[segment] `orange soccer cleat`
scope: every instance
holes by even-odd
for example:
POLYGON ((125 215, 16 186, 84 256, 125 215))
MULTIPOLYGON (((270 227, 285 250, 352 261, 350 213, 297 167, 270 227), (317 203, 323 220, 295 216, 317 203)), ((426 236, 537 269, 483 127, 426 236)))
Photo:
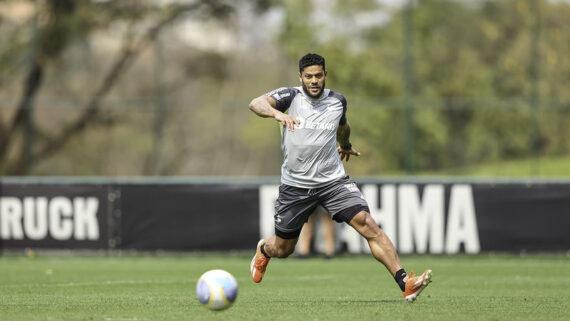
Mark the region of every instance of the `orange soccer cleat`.
POLYGON ((424 288, 428 286, 431 281, 432 274, 432 270, 428 269, 420 276, 416 276, 412 270, 405 281, 405 290, 403 294, 405 298, 408 302, 413 302, 417 298, 424 288))
POLYGON ((258 283, 262 281, 266 268, 271 258, 267 258, 261 251, 261 247, 267 242, 262 238, 257 245, 256 253, 253 258, 251 262, 250 267, 251 276, 254 282, 258 283))

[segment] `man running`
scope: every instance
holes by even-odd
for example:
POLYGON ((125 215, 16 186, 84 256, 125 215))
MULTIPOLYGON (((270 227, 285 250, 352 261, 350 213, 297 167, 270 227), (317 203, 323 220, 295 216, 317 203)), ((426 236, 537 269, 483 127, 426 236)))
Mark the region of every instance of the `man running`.
POLYGON ((356 185, 346 173, 341 160, 349 161, 351 156, 360 156, 359 152, 354 149, 350 141, 350 127, 346 115, 347 103, 344 96, 324 87, 327 74, 324 57, 310 53, 300 58, 299 69, 300 87, 283 87, 253 99, 248 108, 260 117, 273 118, 283 125, 282 147, 284 158, 275 216, 275 235, 259 241, 255 255, 250 266, 253 282, 260 283, 271 257, 286 258, 293 252, 302 228, 308 217, 318 205, 323 206, 335 221, 349 224, 368 241, 373 256, 387 268, 401 289, 407 302, 413 302, 421 292, 431 281, 432 271, 428 269, 417 277, 412 271, 408 276, 401 264, 393 244, 371 216, 367 203, 356 185))

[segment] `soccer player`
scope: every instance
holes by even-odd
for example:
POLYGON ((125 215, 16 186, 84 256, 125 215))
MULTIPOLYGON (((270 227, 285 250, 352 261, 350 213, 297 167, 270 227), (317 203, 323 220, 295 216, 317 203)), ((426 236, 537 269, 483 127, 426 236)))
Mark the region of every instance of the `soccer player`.
POLYGON ((308 217, 318 205, 323 206, 335 221, 348 223, 367 240, 373 256, 387 268, 399 286, 408 302, 413 302, 421 292, 431 281, 432 271, 428 269, 417 277, 412 271, 408 276, 401 264, 393 244, 372 218, 367 203, 356 185, 346 173, 342 161, 349 161, 351 156, 360 156, 359 152, 354 149, 350 141, 350 127, 346 115, 347 103, 344 96, 325 87, 327 72, 324 58, 317 54, 308 53, 299 60, 299 71, 300 87, 283 87, 253 99, 248 108, 260 117, 273 118, 283 125, 282 147, 284 158, 281 170, 281 181, 274 219, 275 225, 275 235, 258 241, 256 253, 251 262, 250 269, 253 282, 260 283, 271 257, 286 258, 293 252, 302 228, 308 217))

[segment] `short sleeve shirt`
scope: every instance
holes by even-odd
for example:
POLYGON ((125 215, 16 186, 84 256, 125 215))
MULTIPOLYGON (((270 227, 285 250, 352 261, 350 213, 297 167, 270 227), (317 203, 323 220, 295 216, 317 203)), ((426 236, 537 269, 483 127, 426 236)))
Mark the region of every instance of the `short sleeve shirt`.
POLYGON ((344 96, 326 88, 320 98, 312 98, 304 93, 301 87, 283 87, 265 94, 276 100, 276 109, 285 112, 299 120, 300 124, 295 126, 294 132, 283 128, 282 147, 284 158, 281 170, 281 183, 292 186, 310 189, 324 186, 346 175, 345 170, 337 150, 336 134, 338 126, 346 123, 346 112, 347 104, 344 96))

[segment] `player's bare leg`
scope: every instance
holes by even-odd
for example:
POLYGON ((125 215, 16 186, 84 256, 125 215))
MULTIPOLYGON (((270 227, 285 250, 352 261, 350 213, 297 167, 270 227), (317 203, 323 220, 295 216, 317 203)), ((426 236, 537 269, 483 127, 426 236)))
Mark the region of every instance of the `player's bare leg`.
POLYGON ((384 264, 384 265, 390 272, 394 276, 402 267, 397 254, 396 250, 391 241, 383 231, 376 223, 369 213, 364 211, 362 211, 353 217, 349 224, 366 239, 373 255, 377 260, 384 264))
POLYGON ((266 240, 264 248, 265 251, 270 257, 285 258, 294 252, 296 244, 297 244, 298 238, 290 239, 284 239, 278 236, 274 235, 266 240))
POLYGON ((297 242, 297 238, 293 239, 284 239, 277 236, 272 236, 269 238, 260 240, 257 246, 256 253, 253 258, 250 265, 250 270, 253 281, 257 283, 261 282, 268 264, 271 257, 285 258, 289 256, 294 250, 297 242))
POLYGON ((423 290, 431 281, 432 271, 428 269, 422 275, 416 276, 412 270, 408 276, 403 269, 396 251, 391 241, 383 231, 379 227, 368 212, 362 211, 351 220, 349 224, 363 236, 367 240, 373 256, 385 266, 390 272, 400 287, 404 296, 408 302, 413 302, 423 290))

